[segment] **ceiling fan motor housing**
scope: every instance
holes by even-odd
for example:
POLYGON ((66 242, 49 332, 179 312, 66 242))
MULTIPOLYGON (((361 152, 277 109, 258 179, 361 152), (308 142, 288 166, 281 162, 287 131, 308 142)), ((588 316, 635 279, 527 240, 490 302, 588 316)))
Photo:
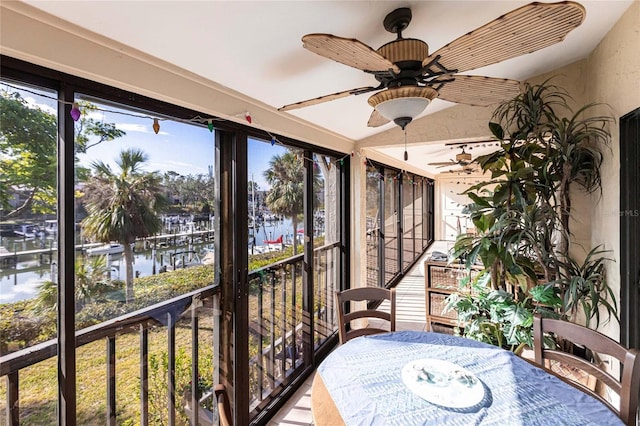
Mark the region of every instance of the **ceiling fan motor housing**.
POLYGON ((382 46, 376 51, 378 53, 402 69, 420 70, 422 67, 422 61, 429 56, 428 51, 428 45, 424 41, 416 39, 397 39, 382 46))
POLYGON ((472 158, 472 155, 468 153, 465 152, 463 148, 463 152, 460 153, 456 155, 456 161, 459 162, 470 162, 472 158))

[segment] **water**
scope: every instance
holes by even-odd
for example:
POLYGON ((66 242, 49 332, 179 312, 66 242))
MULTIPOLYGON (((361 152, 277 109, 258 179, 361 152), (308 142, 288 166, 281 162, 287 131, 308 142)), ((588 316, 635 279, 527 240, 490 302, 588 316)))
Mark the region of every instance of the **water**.
MULTIPOLYGON (((0 264, 0 303, 5 303, 32 298, 37 292, 39 286, 44 282, 50 279, 52 266, 49 262, 49 255, 42 256, 42 263, 39 255, 21 256, 18 263, 14 265, 7 262, 0 264)), ((1 237, 1 246, 5 248, 10 252, 18 252, 37 249, 48 248, 54 248, 53 236, 48 236, 43 238, 1 237)), ((52 257, 55 259, 55 250, 52 257)))
MULTIPOLYGON (((0 264, 0 303, 9 303, 32 298, 37 295, 39 286, 46 281, 55 281, 57 272, 55 263, 56 250, 47 253, 21 256, 17 265, 0 264)), ((137 243, 133 263, 134 276, 149 276, 159 272, 162 266, 170 264, 173 253, 189 250, 194 250, 201 261, 206 254, 214 249, 213 240, 190 244, 191 239, 187 237, 180 243, 167 247, 158 247, 154 253, 151 249, 143 250, 141 243, 137 243)), ((275 240, 282 235, 285 244, 290 244, 293 240, 293 226, 290 219, 258 222, 255 228, 249 229, 249 254, 262 252, 267 245, 266 241, 275 240)), ((53 233, 34 238, 25 238, 20 236, 0 237, 0 245, 12 253, 30 250, 56 249, 56 237, 53 233)), ((112 278, 124 280, 125 276, 124 260, 121 255, 109 255, 112 278)), ((163 233, 168 234, 184 231, 189 232, 189 224, 173 223, 166 226, 163 233)), ((302 241, 302 224, 299 224, 297 234, 298 244, 302 241)), ((323 233, 319 222, 315 230, 317 235, 323 233)), ((81 246, 81 238, 79 234, 77 244, 81 246)), ((271 247, 278 250, 278 244, 271 247)))
MULTIPOLYGON (((55 279, 57 273, 55 262, 56 253, 53 252, 53 264, 49 263, 49 256, 45 254, 42 258, 38 255, 21 256, 19 262, 14 266, 4 266, 0 271, 0 303, 8 303, 32 298, 36 296, 40 285, 46 281, 52 281, 52 275, 55 279)), ((133 266, 134 276, 149 276, 159 272, 162 266, 170 264, 172 254, 189 250, 194 250, 201 261, 206 254, 214 249, 214 241, 209 241, 202 243, 179 245, 154 250, 150 249, 145 251, 138 248, 134 254, 134 262, 133 266)), ((111 278, 125 280, 125 272, 124 259, 122 255, 109 255, 108 260, 111 267, 111 278)), ((9 246, 12 242, 9 237, 9 246)))
MULTIPOLYGON (((0 303, 9 303, 32 298, 36 296, 40 285, 47 281, 55 281, 57 274, 56 256, 57 252, 53 250, 44 254, 23 255, 19 256, 19 261, 15 264, 6 263, 0 264, 0 303)), ((172 254, 189 250, 194 250, 201 261, 209 251, 214 250, 214 240, 191 243, 191 238, 187 237, 182 239, 182 244, 178 238, 177 244, 166 247, 159 247, 154 251, 150 241, 147 251, 143 249, 143 243, 137 243, 134 255, 134 276, 149 276, 159 272, 162 266, 170 264, 172 254)), ((43 249, 56 249, 55 235, 48 235, 37 238, 9 237, 2 237, 0 245, 11 253, 43 249)), ((108 260, 112 271, 111 276, 115 279, 125 279, 125 269, 123 255, 109 255, 108 260)), ((81 255, 81 251, 77 251, 77 256, 81 255)))
MULTIPOLYGON (((14 265, 6 264, 0 266, 0 303, 9 303, 32 298, 36 296, 40 285, 46 281, 53 281, 57 274, 55 262, 56 258, 56 251, 52 250, 50 263, 50 253, 20 256, 18 263, 14 265)), ((149 276, 159 272, 162 266, 170 264, 172 253, 194 250, 201 261, 214 247, 213 240, 190 244, 191 239, 183 237, 183 243, 165 247, 156 246, 155 257, 151 247, 144 251, 141 243, 137 243, 134 255, 134 276, 149 276)), ((249 230, 249 254, 258 253, 268 244, 264 241, 275 240, 282 235, 285 244, 290 244, 293 240, 293 232, 291 219, 258 222, 255 227, 249 230)), ((40 249, 55 249, 56 244, 55 234, 48 234, 35 238, 26 238, 18 236, 1 237, 1 246, 11 253, 40 249)), ((112 272, 112 278, 124 280, 125 276, 124 260, 121 255, 110 255, 109 259, 112 272)), ((170 225, 162 232, 167 233, 180 232, 177 226, 170 225)), ((299 224, 297 234, 298 244, 302 239, 302 224, 299 224)), ((320 235, 321 229, 316 229, 316 233, 320 235)), ((80 235, 76 245, 80 245, 80 235)))
MULTIPOLYGON (((290 244, 293 240, 292 236, 293 232, 293 226, 290 219, 283 219, 285 220, 268 221, 260 222, 255 225, 255 228, 250 228, 249 233, 249 243, 252 244, 252 236, 255 236, 255 246, 262 246, 266 244, 265 241, 271 241, 276 239, 281 236, 283 237, 283 242, 290 244)), ((302 230, 302 224, 298 224, 298 231, 302 230)), ((300 238, 298 235, 298 241, 300 238)))

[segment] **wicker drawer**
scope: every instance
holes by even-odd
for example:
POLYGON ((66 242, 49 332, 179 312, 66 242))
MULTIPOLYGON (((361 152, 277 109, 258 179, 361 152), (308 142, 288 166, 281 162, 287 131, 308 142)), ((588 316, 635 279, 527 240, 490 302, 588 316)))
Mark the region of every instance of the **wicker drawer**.
POLYGON ((454 268, 429 265, 428 276, 429 283, 429 287, 433 288, 437 288, 449 290, 458 290, 459 286, 458 281, 458 275, 454 268))
POLYGON ((438 333, 453 335, 455 334, 455 329, 453 326, 446 324, 441 324, 436 322, 432 322, 430 325, 431 329, 430 331, 438 333))
POLYGON ((450 266, 428 265, 427 274, 427 287, 437 289, 460 292, 466 288, 468 291, 468 286, 460 287, 461 284, 465 279, 467 284, 476 277, 479 272, 478 270, 472 269, 470 273, 461 267, 450 266))
POLYGON ((447 293, 441 293, 433 291, 428 291, 428 316, 434 316, 456 320, 457 318, 457 313, 455 310, 451 310, 445 313, 443 311, 447 303, 446 298, 450 295, 447 293))

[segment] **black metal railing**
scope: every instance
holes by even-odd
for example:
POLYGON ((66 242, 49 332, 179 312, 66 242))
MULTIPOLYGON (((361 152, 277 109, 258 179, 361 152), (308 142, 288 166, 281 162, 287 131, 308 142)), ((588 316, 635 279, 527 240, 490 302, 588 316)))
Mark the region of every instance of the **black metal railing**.
POLYGON ((304 347, 316 348, 337 331, 333 295, 338 288, 338 264, 340 243, 332 243, 314 249, 312 283, 314 296, 312 313, 304 312, 303 296, 307 294, 303 287, 303 277, 304 255, 298 255, 253 271, 249 275, 249 309, 251 317, 249 322, 250 356, 249 362, 251 419, 258 414, 304 370, 304 347), (311 329, 309 319, 313 317, 314 345, 304 345, 305 331, 311 329))
MULTIPOLYGON (((76 349, 105 338, 106 346, 106 424, 113 425, 122 422, 116 416, 129 401, 117 401, 116 396, 116 359, 118 355, 116 343, 118 337, 126 334, 139 333, 139 405, 140 425, 150 424, 150 376, 150 333, 166 332, 166 353, 167 365, 163 367, 168 372, 166 380, 166 412, 161 415, 170 426, 176 423, 176 411, 185 416, 185 407, 199 407, 199 394, 193 389, 186 395, 179 392, 176 387, 176 327, 184 322, 191 329, 190 338, 190 372, 191 384, 197 384, 199 380, 199 350, 201 338, 200 333, 200 319, 213 320, 214 305, 217 303, 214 297, 219 291, 219 287, 213 285, 165 301, 76 332, 76 349)), ((0 377, 6 377, 6 425, 18 425, 20 421, 20 372, 31 366, 57 356, 57 340, 53 339, 0 357, 0 377)), ((192 424, 198 424, 200 410, 194 409, 187 413, 192 424)))
POLYGON ((339 269, 339 243, 328 245, 319 248, 314 251, 314 269, 313 267, 314 279, 314 348, 316 349, 337 332, 337 312, 335 304, 335 292, 341 288, 338 288, 340 270, 339 269))

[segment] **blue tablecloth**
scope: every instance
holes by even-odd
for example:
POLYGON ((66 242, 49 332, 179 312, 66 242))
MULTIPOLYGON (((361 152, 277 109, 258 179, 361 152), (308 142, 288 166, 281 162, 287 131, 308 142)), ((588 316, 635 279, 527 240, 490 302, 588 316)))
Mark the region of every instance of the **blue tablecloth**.
POLYGON ((619 418, 602 403, 520 358, 512 353, 490 345, 463 338, 436 333, 403 331, 358 338, 339 346, 318 366, 318 372, 347 425, 383 425, 387 426, 492 424, 499 425, 622 425, 619 418), (432 358, 449 361, 475 375, 484 385, 486 395, 480 404, 467 408, 446 408, 428 402, 409 390, 401 379, 401 370, 408 362, 424 358, 432 358))

